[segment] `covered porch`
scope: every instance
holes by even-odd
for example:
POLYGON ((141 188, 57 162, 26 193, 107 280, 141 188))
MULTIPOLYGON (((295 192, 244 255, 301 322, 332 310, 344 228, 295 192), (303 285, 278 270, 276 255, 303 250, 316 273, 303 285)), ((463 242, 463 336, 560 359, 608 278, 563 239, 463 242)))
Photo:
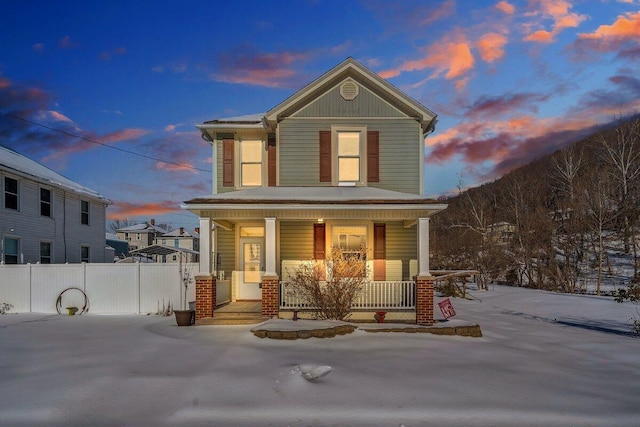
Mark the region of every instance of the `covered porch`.
POLYGON ((251 300, 260 301, 262 317, 287 316, 298 303, 286 297, 287 268, 300 262, 320 260, 336 245, 364 244, 368 249, 367 257, 370 268, 370 281, 355 305, 354 311, 396 310, 414 312, 416 324, 429 324, 433 322, 433 278, 429 269, 429 217, 447 206, 416 195, 365 187, 270 187, 219 194, 186 202, 182 206, 200 217, 200 270, 196 278, 196 318, 201 319, 215 316, 216 280, 231 278, 232 301, 251 300), (221 270, 219 259, 213 254, 221 254, 228 264, 221 270))

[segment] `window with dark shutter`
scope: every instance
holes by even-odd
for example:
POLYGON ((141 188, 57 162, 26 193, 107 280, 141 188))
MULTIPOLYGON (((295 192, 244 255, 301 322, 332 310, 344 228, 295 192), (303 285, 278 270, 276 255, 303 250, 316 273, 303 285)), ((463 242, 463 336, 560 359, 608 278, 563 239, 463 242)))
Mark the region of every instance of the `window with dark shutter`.
POLYGON ((374 226, 374 248, 373 252, 374 262, 374 281, 382 281, 386 280, 386 225, 377 223, 374 226))
POLYGON ((230 139, 223 139, 223 187, 234 187, 234 140, 230 139))
POLYGON ((277 186, 276 172, 277 174, 276 161, 276 139, 274 134, 269 134, 268 137, 268 172, 268 186, 277 186))
POLYGON ((379 182, 380 179, 379 174, 379 131, 368 131, 367 134, 367 182, 379 182))
POLYGON ((314 259, 319 260, 324 260, 326 256, 326 251, 325 244, 326 246, 325 233, 325 224, 314 224, 314 250, 313 255, 314 259))
POLYGON ((332 173, 331 169, 332 167, 331 150, 331 131, 319 131, 319 182, 332 182, 332 173))

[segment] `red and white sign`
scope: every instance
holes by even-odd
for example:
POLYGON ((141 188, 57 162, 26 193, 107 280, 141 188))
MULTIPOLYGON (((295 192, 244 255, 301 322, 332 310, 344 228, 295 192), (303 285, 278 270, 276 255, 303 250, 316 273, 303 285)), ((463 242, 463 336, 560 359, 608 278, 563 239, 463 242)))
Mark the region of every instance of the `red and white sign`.
POLYGON ((446 299, 438 303, 438 305, 445 319, 447 319, 456 315, 456 313, 451 303, 449 298, 446 298, 446 299))

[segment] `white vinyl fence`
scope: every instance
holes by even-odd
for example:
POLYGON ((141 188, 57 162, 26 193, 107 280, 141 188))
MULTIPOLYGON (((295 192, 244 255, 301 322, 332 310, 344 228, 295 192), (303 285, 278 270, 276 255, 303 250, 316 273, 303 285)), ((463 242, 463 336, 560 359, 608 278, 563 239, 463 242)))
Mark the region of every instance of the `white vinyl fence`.
POLYGON ((81 309, 85 304, 85 294, 88 301, 88 312, 99 314, 120 314, 149 313, 153 314, 164 311, 170 303, 173 310, 188 306, 188 302, 195 300, 195 289, 194 274, 198 272, 198 264, 187 264, 182 266, 184 275, 190 278, 185 301, 184 289, 180 276, 180 264, 145 263, 123 264, 105 264, 89 263, 87 264, 52 264, 0 265, 0 303, 7 303, 14 306, 9 312, 29 312, 56 313, 59 307, 66 313, 66 307, 75 306, 81 309), (78 288, 65 291, 69 288, 78 288))

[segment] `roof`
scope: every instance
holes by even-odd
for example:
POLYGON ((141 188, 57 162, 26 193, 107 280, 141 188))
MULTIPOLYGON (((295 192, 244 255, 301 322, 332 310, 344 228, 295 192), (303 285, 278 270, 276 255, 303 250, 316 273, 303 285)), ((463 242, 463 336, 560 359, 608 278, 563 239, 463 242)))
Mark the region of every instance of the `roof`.
POLYGON ((160 233, 162 234, 167 233, 167 230, 158 226, 150 224, 151 223, 143 223, 137 224, 130 226, 124 227, 117 230, 119 232, 141 232, 139 233, 150 232, 160 233))
POLYGON ((173 247, 165 245, 157 244, 130 251, 131 255, 143 254, 148 255, 169 255, 177 252, 193 254, 199 254, 199 252, 197 251, 185 248, 173 247))
POLYGON ((370 187, 343 186, 331 187, 262 187, 215 194, 183 202, 185 205, 202 204, 216 204, 220 203, 231 204, 259 204, 268 203, 293 204, 297 203, 304 204, 435 204, 440 202, 420 195, 405 193, 370 187))
POLYGON ((48 185, 55 186, 73 192, 82 196, 89 197, 100 201, 106 204, 111 204, 111 201, 99 193, 81 185, 42 165, 5 146, 0 145, 0 169, 5 169, 17 174, 48 185))
POLYGON ((198 233, 192 232, 194 233, 191 233, 184 229, 182 229, 182 234, 180 228, 179 228, 164 234, 163 233, 162 237, 186 237, 199 238, 199 237, 198 233))
POLYGON ((263 113, 210 120, 196 126, 202 131, 202 137, 211 143, 211 137, 206 133, 205 129, 230 130, 275 129, 278 122, 296 112, 346 79, 351 78, 397 108, 409 117, 414 117, 420 122, 422 129, 425 134, 433 129, 437 120, 437 115, 432 111, 351 57, 349 57, 342 62, 313 81, 267 112, 263 113))

